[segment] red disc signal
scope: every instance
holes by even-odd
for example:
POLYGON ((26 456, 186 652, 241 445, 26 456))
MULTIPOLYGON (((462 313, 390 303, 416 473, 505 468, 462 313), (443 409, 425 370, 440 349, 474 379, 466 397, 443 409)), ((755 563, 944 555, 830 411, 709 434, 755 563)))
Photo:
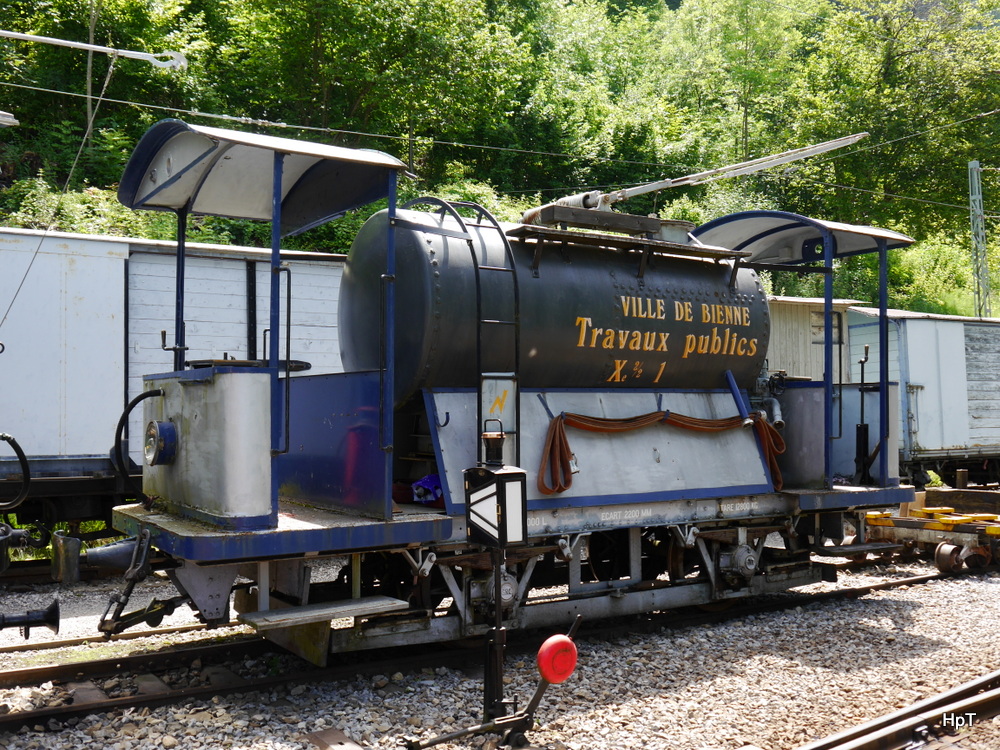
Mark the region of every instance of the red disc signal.
POLYGON ((538 668, 541 675, 547 682, 554 684, 561 683, 570 677, 575 669, 577 661, 577 649, 572 639, 565 635, 558 634, 550 637, 543 643, 538 652, 537 658, 538 668))

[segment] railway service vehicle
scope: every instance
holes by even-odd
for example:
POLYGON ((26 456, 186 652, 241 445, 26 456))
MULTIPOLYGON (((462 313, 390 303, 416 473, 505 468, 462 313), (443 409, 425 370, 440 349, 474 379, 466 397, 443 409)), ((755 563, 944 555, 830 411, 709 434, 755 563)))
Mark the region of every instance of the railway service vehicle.
POLYGON ((732 600, 816 582, 832 573, 812 556, 863 552, 865 513, 911 501, 914 489, 899 483, 897 398, 885 355, 874 364, 871 389, 839 388, 833 377, 832 277, 838 258, 878 252, 882 270, 880 335, 886 337, 886 254, 913 241, 896 232, 765 210, 734 214, 697 226, 612 211, 591 193, 542 207, 515 224, 502 224, 481 206, 428 199, 397 206, 395 185, 407 166, 390 155, 164 120, 153 126, 136 146, 120 183, 119 198, 129 208, 176 212, 174 331, 162 344, 173 360, 164 370, 146 373, 122 420, 142 412, 142 499, 114 509, 113 525, 124 534, 125 589, 110 601, 100 629, 110 634, 189 604, 207 624, 228 623, 233 612, 264 635, 319 664, 334 652, 482 636, 498 628, 560 628, 578 616, 601 618, 732 600), (195 214, 271 221, 272 247, 265 285, 271 345, 265 358, 234 343, 205 357, 187 308, 185 222, 195 214), (357 233, 338 285, 324 302, 338 308, 340 372, 303 369, 318 352, 296 348, 296 309, 286 310, 301 279, 279 252, 281 239, 378 200, 386 203, 357 233), (771 317, 759 270, 805 269, 826 274, 823 378, 795 381, 767 371, 771 317), (166 601, 128 602, 153 553, 163 559, 178 594, 166 601), (839 400, 850 415, 867 413, 871 434, 837 440, 834 403, 839 400), (856 526, 858 543, 844 546, 846 520, 856 526))

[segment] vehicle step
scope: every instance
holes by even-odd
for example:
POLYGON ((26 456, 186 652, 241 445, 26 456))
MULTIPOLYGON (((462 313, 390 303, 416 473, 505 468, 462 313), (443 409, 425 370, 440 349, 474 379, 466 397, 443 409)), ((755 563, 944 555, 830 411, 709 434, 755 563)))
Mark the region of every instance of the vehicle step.
POLYGON ((400 610, 408 609, 410 604, 401 600, 384 596, 372 596, 331 603, 323 603, 244 613, 238 616, 238 620, 251 626, 260 631, 282 628, 348 617, 365 616, 400 610))
POLYGON ((815 554, 826 557, 852 557, 864 554, 873 553, 882 553, 900 550, 904 545, 900 544, 877 542, 872 543, 854 544, 835 546, 815 546, 810 549, 815 554))

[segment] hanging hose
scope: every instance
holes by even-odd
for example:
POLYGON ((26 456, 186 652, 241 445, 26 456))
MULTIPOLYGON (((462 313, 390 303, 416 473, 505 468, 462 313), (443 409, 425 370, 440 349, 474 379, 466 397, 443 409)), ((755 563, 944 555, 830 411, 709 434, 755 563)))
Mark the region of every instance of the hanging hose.
POLYGON ((0 512, 8 512, 18 507, 27 497, 31 478, 29 464, 23 451, 15 439, 11 435, 4 433, 0 433, 0 440, 7 442, 10 444, 16 454, 21 467, 22 483, 20 490, 16 496, 11 500, 0 501, 0 512))
POLYGON ((164 391, 160 389, 154 389, 142 393, 132 399, 126 407, 118 422, 115 435, 114 448, 115 467, 124 480, 127 486, 131 486, 137 498, 142 498, 141 487, 137 487, 133 484, 131 476, 128 471, 122 445, 124 429, 132 410, 142 401, 149 398, 164 395, 164 391))
MULTIPOLYGON (((716 432, 739 428, 745 423, 741 415, 723 419, 703 419, 665 411, 659 411, 625 419, 612 419, 568 413, 563 413, 551 419, 537 479, 537 489, 546 496, 569 490, 572 485, 572 454, 565 431, 566 426, 593 432, 606 433, 617 433, 639 429, 657 424, 666 424, 685 429, 706 432, 716 432), (550 476, 547 482, 546 473, 550 476)), ((750 415, 771 474, 775 490, 780 490, 784 484, 777 462, 777 456, 785 451, 785 443, 779 432, 757 411, 750 415)))

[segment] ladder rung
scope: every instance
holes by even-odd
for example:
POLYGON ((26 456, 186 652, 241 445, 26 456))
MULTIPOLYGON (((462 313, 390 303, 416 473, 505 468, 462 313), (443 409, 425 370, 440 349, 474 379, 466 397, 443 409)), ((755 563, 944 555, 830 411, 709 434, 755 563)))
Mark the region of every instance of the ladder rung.
POLYGON ((516 377, 516 373, 512 372, 481 372, 481 378, 486 379, 501 379, 514 380, 516 377))
POLYGON ((482 266, 478 266, 479 270, 492 271, 498 271, 502 272, 513 273, 514 269, 506 267, 490 266, 482 266))
POLYGON ((479 321, 482 324, 509 325, 515 325, 517 321, 494 319, 484 319, 479 321))

